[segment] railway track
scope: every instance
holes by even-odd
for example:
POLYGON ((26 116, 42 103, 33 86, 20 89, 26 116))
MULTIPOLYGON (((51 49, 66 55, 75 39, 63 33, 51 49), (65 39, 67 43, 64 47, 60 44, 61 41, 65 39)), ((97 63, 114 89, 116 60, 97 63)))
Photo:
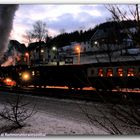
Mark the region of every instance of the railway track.
POLYGON ((98 92, 95 90, 72 90, 56 88, 20 88, 4 87, 0 87, 0 92, 7 92, 12 93, 23 94, 37 96, 45 96, 54 98, 67 99, 80 100, 102 102, 107 102, 123 104, 124 102, 128 103, 132 102, 136 104, 140 104, 140 93, 127 91, 102 91, 98 92))

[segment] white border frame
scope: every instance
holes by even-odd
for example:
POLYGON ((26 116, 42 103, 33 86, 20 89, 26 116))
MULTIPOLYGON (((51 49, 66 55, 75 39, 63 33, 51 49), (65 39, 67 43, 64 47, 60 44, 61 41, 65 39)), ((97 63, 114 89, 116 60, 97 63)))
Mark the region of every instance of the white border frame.
POLYGON ((1 0, 0 3, 1 4, 105 4, 109 3, 116 4, 136 4, 140 3, 140 1, 138 0, 40 0, 42 1, 38 0, 1 0))

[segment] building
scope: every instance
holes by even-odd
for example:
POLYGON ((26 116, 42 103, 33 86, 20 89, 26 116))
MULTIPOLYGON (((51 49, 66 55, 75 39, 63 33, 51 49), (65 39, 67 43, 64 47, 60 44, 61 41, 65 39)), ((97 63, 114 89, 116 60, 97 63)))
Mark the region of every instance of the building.
MULTIPOLYGON (((95 61, 96 63, 95 59, 102 58, 101 61, 106 59, 107 57, 111 60, 108 61, 111 61, 112 57, 128 55, 132 51, 133 55, 136 51, 136 46, 131 35, 128 32, 128 30, 134 34, 135 32, 136 34, 136 28, 134 27, 125 28, 120 27, 118 23, 114 22, 107 22, 100 25, 99 26, 89 40, 85 41, 86 42, 80 41, 75 41, 66 46, 59 46, 59 48, 57 48, 56 42, 51 44, 51 45, 47 46, 47 44, 43 42, 33 43, 29 46, 30 62, 33 65, 37 65, 44 64, 42 65, 55 64, 65 64, 65 59, 66 57, 73 58, 75 64, 91 62, 95 61), (56 45, 52 45, 54 44, 56 44, 56 45)), ((99 60, 97 60, 97 62, 99 62, 99 60)))

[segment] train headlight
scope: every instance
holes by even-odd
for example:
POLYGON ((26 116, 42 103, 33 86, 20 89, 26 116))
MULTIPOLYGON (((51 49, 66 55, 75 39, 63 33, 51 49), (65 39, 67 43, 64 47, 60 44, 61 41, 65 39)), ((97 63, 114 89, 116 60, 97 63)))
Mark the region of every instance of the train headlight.
POLYGON ((28 72, 23 72, 21 77, 23 81, 27 81, 31 79, 30 73, 28 72))

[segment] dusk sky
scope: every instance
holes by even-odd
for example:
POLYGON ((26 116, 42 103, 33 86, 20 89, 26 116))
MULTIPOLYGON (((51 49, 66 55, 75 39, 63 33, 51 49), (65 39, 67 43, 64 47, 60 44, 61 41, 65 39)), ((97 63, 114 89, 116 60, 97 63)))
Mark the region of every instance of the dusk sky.
POLYGON ((105 22, 109 17, 110 19, 111 15, 108 10, 107 10, 103 4, 97 4, 99 5, 91 4, 93 5, 88 4, 78 5, 80 4, 68 5, 63 4, 55 5, 57 4, 53 5, 46 4, 42 5, 36 4, 30 4, 26 5, 19 5, 19 7, 15 14, 13 29, 11 33, 11 37, 9 38, 17 40, 21 43, 27 43, 24 37, 26 31, 32 29, 32 25, 38 20, 41 20, 47 23, 48 31, 49 36, 55 36, 59 34, 62 30, 66 32, 71 32, 77 30, 86 30, 90 28, 94 28, 95 26, 96 25, 105 22))

